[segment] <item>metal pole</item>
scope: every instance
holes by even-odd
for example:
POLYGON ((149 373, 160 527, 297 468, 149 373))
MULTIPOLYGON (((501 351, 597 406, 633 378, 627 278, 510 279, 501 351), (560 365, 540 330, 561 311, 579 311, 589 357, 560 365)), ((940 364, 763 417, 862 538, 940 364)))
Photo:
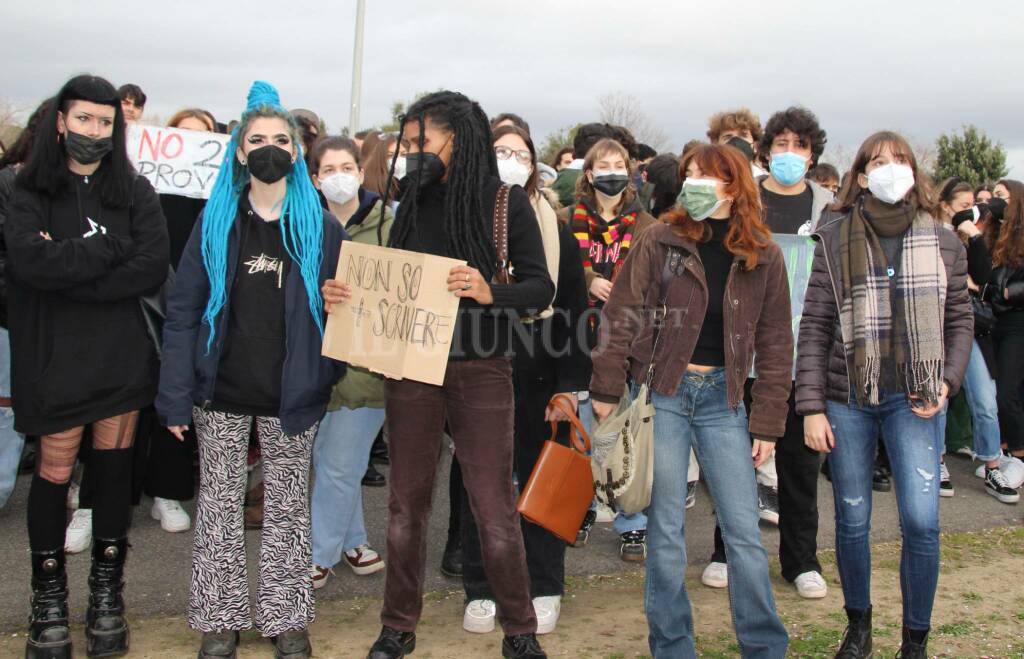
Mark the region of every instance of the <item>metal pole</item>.
POLYGON ((365 11, 365 0, 357 0, 356 23, 353 63, 349 132, 350 139, 359 129, 359 121, 363 48, 364 19, 365 11))

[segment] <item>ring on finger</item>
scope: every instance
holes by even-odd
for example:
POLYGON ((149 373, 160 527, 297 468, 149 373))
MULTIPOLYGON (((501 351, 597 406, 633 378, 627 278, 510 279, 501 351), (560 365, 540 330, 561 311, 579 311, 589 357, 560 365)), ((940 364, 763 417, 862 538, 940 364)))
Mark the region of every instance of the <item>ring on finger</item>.
POLYGON ((472 288, 470 284, 468 283, 467 283, 462 286, 463 290, 469 290, 472 288))

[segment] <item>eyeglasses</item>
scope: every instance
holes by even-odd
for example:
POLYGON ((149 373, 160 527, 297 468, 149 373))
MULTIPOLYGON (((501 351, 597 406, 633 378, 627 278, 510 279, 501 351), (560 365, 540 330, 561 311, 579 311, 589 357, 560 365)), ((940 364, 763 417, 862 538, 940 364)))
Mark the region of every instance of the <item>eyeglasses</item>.
POLYGON ((497 146, 493 149, 498 160, 507 160, 514 155, 517 161, 524 165, 528 165, 532 164, 532 153, 527 149, 515 151, 505 146, 497 146))

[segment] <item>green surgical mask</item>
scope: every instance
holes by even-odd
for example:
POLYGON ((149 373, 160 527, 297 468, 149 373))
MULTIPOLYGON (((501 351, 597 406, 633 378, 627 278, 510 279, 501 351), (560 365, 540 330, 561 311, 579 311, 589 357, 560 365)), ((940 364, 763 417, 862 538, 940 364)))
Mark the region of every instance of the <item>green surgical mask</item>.
POLYGON ((726 200, 724 199, 719 200, 716 193, 716 187, 719 181, 712 179, 686 179, 677 200, 686 210, 689 216, 696 221, 703 221, 719 209, 726 200))

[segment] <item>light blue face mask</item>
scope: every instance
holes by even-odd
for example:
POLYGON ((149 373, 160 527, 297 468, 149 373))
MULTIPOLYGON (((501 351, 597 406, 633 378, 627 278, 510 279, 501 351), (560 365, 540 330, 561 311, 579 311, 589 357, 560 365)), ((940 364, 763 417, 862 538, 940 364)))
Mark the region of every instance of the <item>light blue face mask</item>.
POLYGON ((787 151, 775 154, 771 157, 770 164, 770 172, 777 182, 785 186, 791 186, 796 184, 803 179, 807 169, 808 160, 801 156, 792 152, 787 151))

